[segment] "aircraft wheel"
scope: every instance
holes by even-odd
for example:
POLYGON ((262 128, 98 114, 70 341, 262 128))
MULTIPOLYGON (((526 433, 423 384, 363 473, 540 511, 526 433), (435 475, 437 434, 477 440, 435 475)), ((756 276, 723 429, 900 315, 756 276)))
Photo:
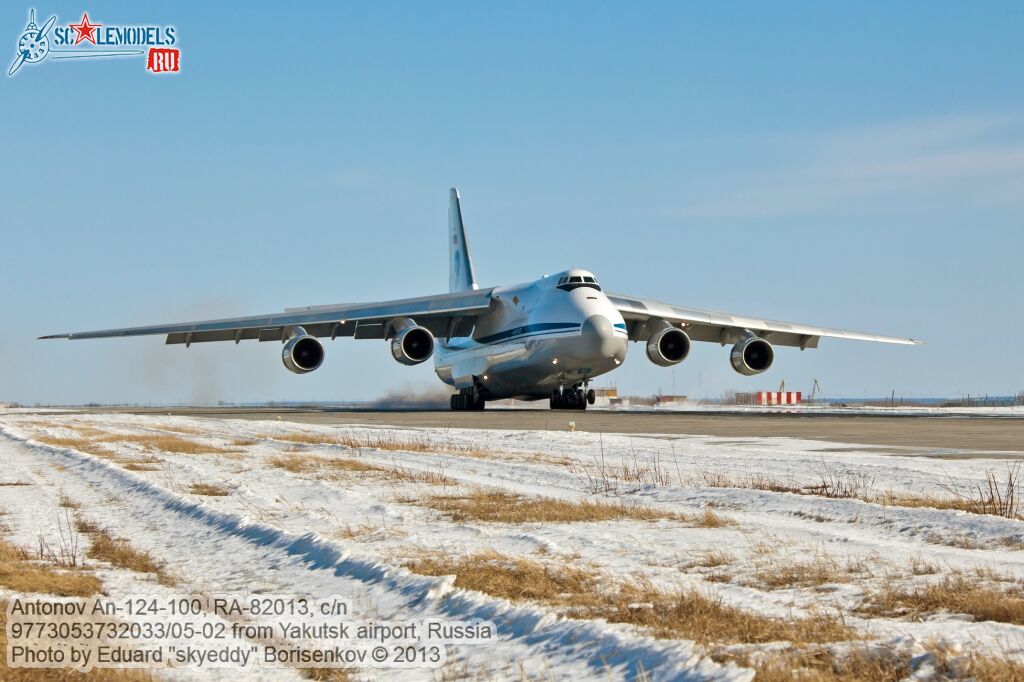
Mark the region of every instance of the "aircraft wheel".
POLYGON ((596 393, 594 389, 589 389, 586 394, 586 402, 590 405, 594 405, 596 401, 596 393))
POLYGON ((585 392, 581 389, 574 391, 574 403, 573 407, 578 410, 585 411, 587 407, 587 401, 585 392))
POLYGON ((561 393, 557 390, 553 390, 552 393, 549 404, 551 410, 564 409, 565 407, 565 395, 561 393))

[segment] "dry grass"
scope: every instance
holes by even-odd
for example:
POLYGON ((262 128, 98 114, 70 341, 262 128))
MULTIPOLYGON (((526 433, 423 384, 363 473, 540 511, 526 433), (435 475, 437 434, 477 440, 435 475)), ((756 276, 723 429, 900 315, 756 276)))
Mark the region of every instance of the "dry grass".
MULTIPOLYGON (((0 585, 15 592, 42 593, 68 597, 88 597, 100 592, 102 584, 96 577, 89 573, 78 570, 60 570, 49 562, 33 560, 31 554, 26 550, 0 539, 0 585)), ((9 679, 1 675, 0 679, 9 679)))
POLYGON ((455 522, 474 521, 509 523, 555 523, 594 522, 625 519, 647 521, 666 519, 683 520, 682 516, 639 505, 630 505, 587 500, 575 501, 544 497, 527 497, 498 490, 476 490, 466 495, 439 495, 430 497, 420 503, 424 506, 448 514, 455 522))
POLYGON ((976 621, 991 621, 1024 625, 1024 591, 1019 586, 1009 589, 994 587, 984 584, 979 576, 971 577, 962 572, 953 572, 939 581, 905 587, 900 587, 890 584, 880 591, 870 595, 858 610, 864 615, 893 617, 904 616, 919 618, 931 613, 945 611, 972 616, 976 621))
POLYGON ((1024 682, 1024 663, 1001 656, 988 656, 977 653, 972 653, 964 660, 951 664, 952 669, 956 670, 961 678, 970 678, 977 682, 1024 682))
POLYGON ((619 591, 616 595, 597 600, 598 604, 586 605, 569 610, 569 614, 578 617, 600 617, 612 622, 632 624, 641 627, 656 637, 679 639, 689 639, 706 644, 763 643, 782 641, 803 642, 826 642, 847 641, 858 636, 835 615, 821 611, 803 618, 776 619, 730 606, 707 594, 696 590, 663 591, 644 585, 635 585, 619 591))
POLYGON ((491 551, 453 559, 440 555, 422 557, 406 565, 409 570, 424 575, 456 575, 455 586, 511 600, 524 600, 550 602, 566 600, 573 601, 584 598, 593 591, 597 583, 597 575, 593 572, 566 566, 552 566, 521 557, 510 557, 491 551))
POLYGON ((1024 519, 1021 503, 1021 494, 1024 483, 1020 463, 1011 464, 1003 477, 988 471, 984 482, 968 485, 951 480, 941 485, 943 493, 918 493, 890 491, 879 493, 872 490, 874 479, 867 474, 853 470, 842 469, 833 464, 823 463, 813 468, 818 480, 813 483, 805 484, 779 479, 761 473, 742 476, 735 476, 721 472, 703 472, 692 482, 709 487, 737 488, 820 496, 842 499, 858 499, 887 506, 919 508, 923 507, 1016 519, 1024 519))
POLYGON ((388 467, 368 463, 353 459, 324 457, 309 453, 295 452, 272 457, 268 461, 269 465, 297 474, 309 474, 321 480, 336 480, 348 474, 368 474, 394 482, 414 482, 438 485, 458 485, 456 481, 438 472, 420 472, 397 466, 388 467))
POLYGON ((158 429, 162 431, 166 431, 190 435, 199 435, 208 433, 208 431, 197 427, 183 426, 159 426, 158 429))
POLYGON ((925 541, 931 544, 935 544, 955 547, 968 550, 979 549, 982 547, 973 537, 967 534, 955 535, 950 535, 941 533, 931 532, 925 536, 925 541))
POLYGON ((108 563, 114 566, 140 573, 152 574, 161 585, 173 586, 177 582, 166 570, 164 565, 147 552, 134 548, 126 538, 116 539, 105 529, 92 522, 80 520, 76 524, 77 530, 89 536, 90 546, 86 554, 87 557, 108 563))
POLYGON ((693 567, 713 568, 731 564, 735 559, 734 555, 726 551, 719 548, 711 548, 698 553, 696 559, 689 565, 693 567))
POLYGON ((111 449, 111 444, 135 444, 148 449, 177 454, 232 454, 238 451, 203 444, 173 435, 122 435, 105 432, 99 432, 88 437, 76 437, 72 438, 49 436, 36 436, 34 440, 53 446, 72 449, 106 459, 133 471, 157 471, 162 460, 151 455, 133 456, 126 456, 111 449))
POLYGON ((939 572, 940 568, 938 564, 924 560, 922 556, 919 555, 915 557, 911 557, 908 561, 911 572, 915 576, 935 574, 939 572))
POLYGON ((775 478, 767 474, 759 473, 750 474, 743 476, 735 476, 721 472, 714 472, 702 471, 698 478, 697 483, 706 487, 753 489, 775 492, 803 493, 804 489, 798 485, 775 478))
POLYGON ((430 575, 456 575, 455 586, 513 600, 540 601, 560 609, 568 616, 582 618, 602 618, 611 622, 635 625, 655 637, 690 639, 706 644, 761 643, 778 641, 819 642, 843 641, 855 638, 855 634, 833 615, 821 613, 804 618, 786 620, 771 618, 732 607, 696 590, 664 591, 642 581, 604 586, 601 574, 571 566, 546 564, 521 557, 509 557, 493 552, 482 553, 456 558, 438 555, 420 558, 406 565, 413 572, 430 575))
POLYGON ((210 496, 226 496, 230 494, 230 490, 223 486, 215 484, 205 483, 194 483, 189 487, 188 492, 195 495, 210 496))
POLYGON ((959 484, 952 480, 942 485, 946 495, 886 492, 874 500, 882 504, 907 507, 924 507, 945 510, 952 510, 975 514, 1000 516, 1005 518, 1022 519, 1020 496, 1022 483, 1020 465, 1016 463, 1009 466, 1004 478, 999 478, 994 472, 987 472, 985 482, 969 485, 959 484))
POLYGON ((59 497, 58 506, 62 508, 69 509, 78 509, 81 505, 77 502, 73 500, 66 494, 62 492, 59 497))
POLYGON ((889 650, 872 650, 865 646, 854 646, 851 650, 841 653, 834 653, 822 647, 797 647, 764 655, 753 660, 742 660, 737 662, 755 669, 757 682, 834 682, 898 682, 912 673, 911 656, 906 653, 889 650))
POLYGON ((352 679, 352 675, 343 669, 331 668, 300 668, 300 672, 304 678, 320 682, 347 682, 352 679))
POLYGON ((413 436, 401 437, 392 433, 369 434, 359 435, 348 433, 299 432, 284 434, 265 434, 257 437, 261 439, 311 445, 341 446, 357 450, 368 449, 373 450, 452 454, 480 457, 485 457, 490 453, 471 444, 459 443, 454 441, 438 442, 424 436, 413 436))
POLYGON ((151 450, 177 454, 204 454, 215 453, 232 454, 236 451, 204 443, 174 435, 154 434, 132 435, 124 435, 112 434, 104 439, 107 442, 114 442, 124 444, 135 444, 151 450))
POLYGON ((69 438, 42 435, 33 437, 38 442, 57 447, 74 449, 84 453, 90 454, 108 459, 113 459, 113 454, 111 450, 100 443, 83 438, 69 438))
POLYGON ((804 560, 783 561, 760 564, 756 570, 754 579, 760 586, 770 590, 797 587, 814 587, 826 584, 842 582, 843 578, 848 575, 834 559, 821 556, 817 556, 810 559, 804 560))
POLYGON ((144 462, 128 461, 126 462, 122 462, 124 469, 132 471, 157 471, 161 470, 161 466, 155 462, 144 462))
MULTIPOLYGON (((719 660, 730 660, 755 670, 757 682, 885 682, 897 682, 911 677, 915 671, 910 651, 861 644, 848 648, 838 646, 834 651, 824 647, 810 647, 802 646, 737 658, 718 656, 719 660)), ((1003 655, 991 655, 972 652, 962 655, 951 654, 941 647, 930 647, 931 662, 936 674, 935 679, 968 679, 974 682, 1024 682, 1024 665, 1003 655)))
POLYGON ((693 520, 694 524, 703 528, 718 528, 737 525, 735 520, 716 512, 711 507, 705 507, 693 520))

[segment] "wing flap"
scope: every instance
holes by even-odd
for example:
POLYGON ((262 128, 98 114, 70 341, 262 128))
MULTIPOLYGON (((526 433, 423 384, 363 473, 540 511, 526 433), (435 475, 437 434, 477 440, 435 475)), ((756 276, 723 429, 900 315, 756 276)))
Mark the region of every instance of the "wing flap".
POLYGON ((396 317, 409 317, 429 328, 439 337, 447 337, 453 320, 470 320, 470 329, 476 316, 490 309, 490 289, 372 303, 291 308, 279 313, 162 325, 155 325, 59 334, 38 337, 42 339, 62 338, 75 340, 153 335, 167 335, 167 344, 187 344, 203 342, 259 339, 263 341, 280 340, 286 327, 301 326, 309 333, 321 337, 352 336, 359 338, 383 338, 385 323, 396 317))
POLYGON ((748 329, 774 345, 807 348, 816 348, 821 337, 839 338, 896 344, 915 345, 925 343, 917 339, 887 336, 736 315, 720 312, 677 306, 634 297, 608 294, 609 299, 627 321, 630 339, 642 340, 644 321, 655 317, 682 324, 692 340, 723 343, 735 342, 739 334, 748 329))

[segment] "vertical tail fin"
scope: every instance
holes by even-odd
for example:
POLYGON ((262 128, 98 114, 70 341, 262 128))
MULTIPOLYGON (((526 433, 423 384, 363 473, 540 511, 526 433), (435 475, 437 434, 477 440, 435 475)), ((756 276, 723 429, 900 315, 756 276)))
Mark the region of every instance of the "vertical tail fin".
POLYGON ((473 290, 478 289, 462 217, 459 194, 457 188, 450 188, 449 220, 449 287, 451 292, 473 290))

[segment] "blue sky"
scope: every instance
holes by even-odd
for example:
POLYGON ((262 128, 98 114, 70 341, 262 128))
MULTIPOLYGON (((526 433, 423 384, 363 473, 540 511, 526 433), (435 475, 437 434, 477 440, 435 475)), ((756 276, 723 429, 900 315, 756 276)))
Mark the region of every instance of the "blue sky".
MULTIPOLYGON (((604 380, 627 392, 671 391, 716 396, 724 390, 808 389, 816 376, 828 395, 1007 393, 1024 389, 1021 258, 1024 238, 1024 3, 1003 3, 477 3, 56 3, 36 8, 66 26, 88 11, 93 23, 175 25, 183 72, 170 77, 147 74, 140 59, 48 61, 28 66, 0 84, 0 259, 0 399, 30 402, 361 399, 438 384, 429 366, 407 368, 394 363, 382 342, 335 341, 321 370, 297 377, 282 368, 274 343, 164 348, 160 338, 88 342, 34 341, 44 333, 274 311, 286 306, 386 299, 446 290, 446 188, 458 185, 481 285, 521 282, 570 266, 588 267, 612 290, 698 307, 927 339, 918 349, 831 340, 816 351, 781 350, 770 372, 750 379, 731 372, 725 349, 703 343, 673 371, 653 366, 634 345, 625 366, 604 380)), ((0 16, 12 58, 30 6, 6 2, 0 16)))

